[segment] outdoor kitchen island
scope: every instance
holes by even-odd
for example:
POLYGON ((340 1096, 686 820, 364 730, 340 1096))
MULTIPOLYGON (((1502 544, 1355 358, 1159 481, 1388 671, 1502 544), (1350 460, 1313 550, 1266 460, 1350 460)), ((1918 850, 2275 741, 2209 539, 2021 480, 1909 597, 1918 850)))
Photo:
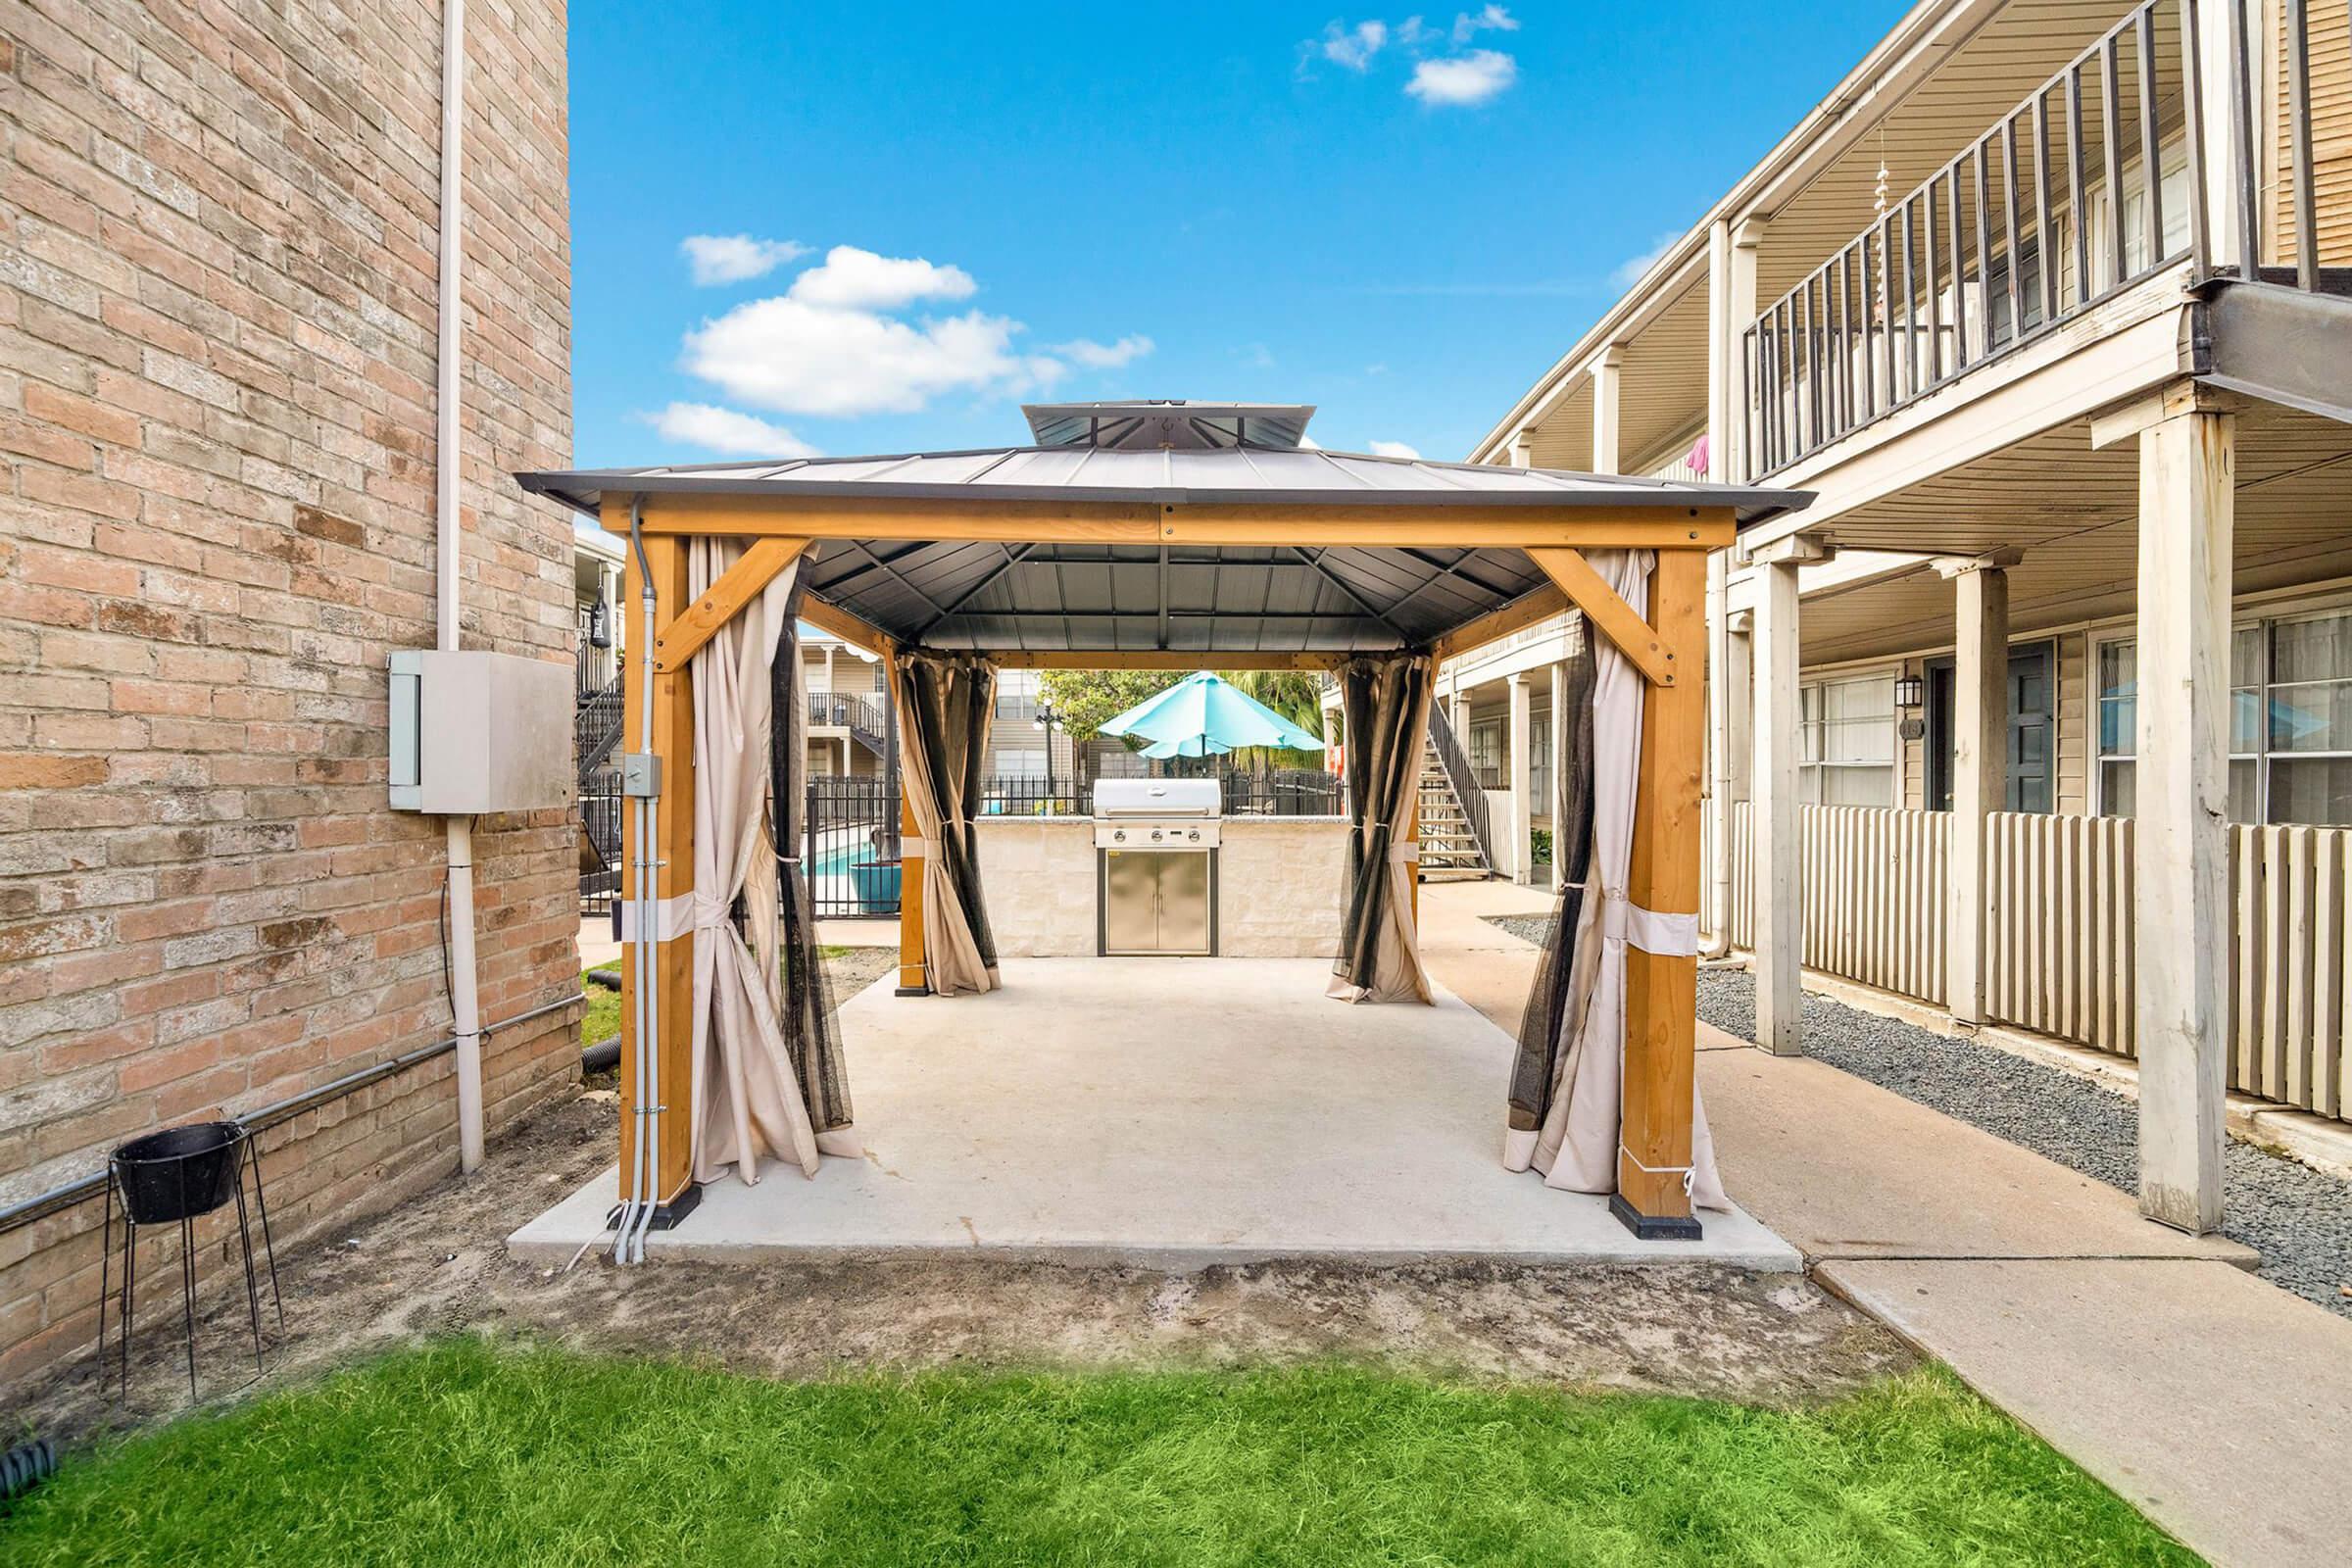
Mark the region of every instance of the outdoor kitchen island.
MULTIPOLYGON (((1345 817, 1234 814, 1216 817, 1216 869, 1208 884, 1214 893, 1213 952, 1227 957, 1333 957, 1342 918, 1348 823, 1345 817)), ((976 819, 979 858, 991 890, 991 914, 1000 953, 1006 957, 1094 956, 1103 952, 1101 903, 1102 866, 1097 845, 1098 816, 984 816, 976 819)))

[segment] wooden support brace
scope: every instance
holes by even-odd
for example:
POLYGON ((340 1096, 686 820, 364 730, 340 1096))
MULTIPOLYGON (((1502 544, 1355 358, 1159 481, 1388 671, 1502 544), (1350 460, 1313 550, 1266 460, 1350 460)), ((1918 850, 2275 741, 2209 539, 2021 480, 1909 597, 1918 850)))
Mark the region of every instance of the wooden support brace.
POLYGON ((1565 612, 1572 603, 1556 585, 1546 584, 1443 636, 1434 649, 1440 664, 1457 655, 1497 640, 1565 612))
POLYGON ((756 540, 693 605, 656 631, 654 654, 657 672, 667 673, 683 670, 692 657, 808 547, 808 540, 793 538, 763 538, 756 540))
POLYGON ((1526 552, 1563 593, 1583 612, 1594 629, 1611 642, 1653 686, 1675 686, 1677 678, 1677 651, 1656 629, 1635 612, 1575 549, 1538 548, 1526 552))
POLYGON ((809 593, 804 596, 800 613, 801 619, 867 653, 886 658, 893 652, 894 642, 890 635, 849 611, 809 593))

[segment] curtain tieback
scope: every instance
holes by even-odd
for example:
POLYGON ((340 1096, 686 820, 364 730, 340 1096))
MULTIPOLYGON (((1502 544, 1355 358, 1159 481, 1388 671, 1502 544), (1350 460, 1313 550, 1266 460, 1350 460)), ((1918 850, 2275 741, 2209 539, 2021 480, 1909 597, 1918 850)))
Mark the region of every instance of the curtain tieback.
POLYGON ((1679 1165, 1652 1167, 1642 1163, 1621 1141, 1618 1147, 1619 1156, 1647 1175, 1679 1174, 1682 1193, 1687 1199, 1691 1196, 1694 1185, 1695 1165, 1679 1165))
POLYGON ((723 898, 698 888, 691 896, 693 928, 697 931, 721 928, 734 929, 730 914, 733 901, 731 897, 723 898))
POLYGON ((1698 916, 1694 913, 1679 914, 1654 912, 1634 904, 1622 890, 1604 888, 1601 894, 1600 930, 1604 939, 1626 942, 1652 956, 1696 957, 1698 952, 1698 916))

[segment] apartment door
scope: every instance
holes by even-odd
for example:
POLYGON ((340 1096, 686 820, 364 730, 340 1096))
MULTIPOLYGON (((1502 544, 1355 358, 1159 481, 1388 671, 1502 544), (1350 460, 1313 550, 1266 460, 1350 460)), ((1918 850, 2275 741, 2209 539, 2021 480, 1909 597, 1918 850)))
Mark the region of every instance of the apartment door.
MULTIPOLYGON (((2009 736, 2004 810, 2045 812, 2052 810, 2052 751, 2055 699, 2055 649, 2050 643, 2012 648, 2007 678, 2009 736)), ((1927 745, 1926 803, 1929 809, 1951 809, 1953 759, 1955 662, 1946 658, 1930 661, 1925 669, 1927 745)))

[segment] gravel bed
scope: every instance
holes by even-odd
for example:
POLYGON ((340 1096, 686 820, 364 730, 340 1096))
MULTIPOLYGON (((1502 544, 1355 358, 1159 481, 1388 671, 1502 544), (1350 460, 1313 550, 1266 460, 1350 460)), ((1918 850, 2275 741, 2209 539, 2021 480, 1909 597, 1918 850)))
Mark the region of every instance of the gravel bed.
MULTIPOLYGON (((1803 1025, 1808 1055, 2033 1151, 2126 1193, 2137 1193, 2136 1102, 2089 1080, 1976 1042, 1948 1037, 1808 994, 1804 1001, 1803 1025)), ((2352 1184, 2232 1139, 2226 1149, 2224 1234, 2258 1250, 2261 1277, 2343 1316, 2352 1312, 2352 1184)), ((1705 1022, 1740 1039, 1753 1039, 1754 977, 1741 969, 1708 969, 1698 975, 1697 1013, 1705 1022)), ((1495 917, 1493 922, 1529 941, 1543 942, 1550 922, 1544 917, 1495 917)))

